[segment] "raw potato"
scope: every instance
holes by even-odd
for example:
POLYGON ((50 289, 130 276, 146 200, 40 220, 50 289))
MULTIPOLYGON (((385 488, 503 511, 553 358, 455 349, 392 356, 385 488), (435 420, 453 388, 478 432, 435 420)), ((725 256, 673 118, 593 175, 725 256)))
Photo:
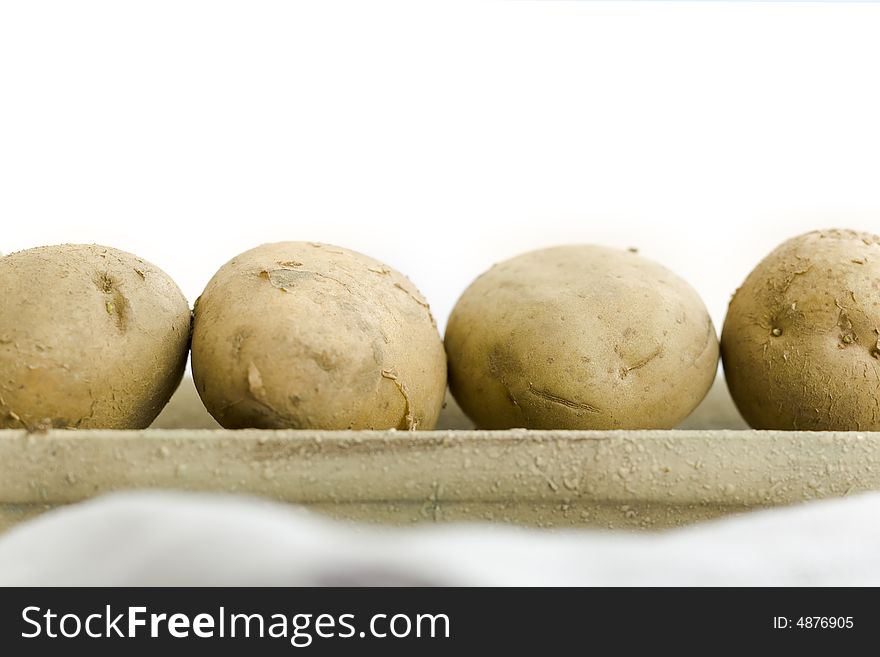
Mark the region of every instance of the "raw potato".
POLYGON ((452 312, 446 332, 446 346, 450 364, 450 387, 457 401, 480 428, 497 429, 520 427, 536 429, 625 429, 674 427, 700 403, 712 384, 717 369, 718 343, 713 324, 699 296, 688 284, 663 267, 632 252, 587 245, 558 247, 530 252, 494 266, 468 287, 452 312))
POLYGON ((752 428, 790 430, 880 430, 880 247, 880 236, 847 230, 815 231, 786 241, 758 264, 732 298, 724 325, 721 342, 724 370, 730 392, 744 418, 752 428))
POLYGON ((130 253, 95 245, 57 245, 31 249, 0 257, 0 428, 87 428, 144 429, 154 420, 180 383, 188 352, 191 318, 189 305, 177 286, 164 272, 130 253))
POLYGON ((408 279, 383 264, 353 251, 320 243, 284 242, 263 245, 237 256, 217 272, 196 304, 192 360, 195 385, 209 412, 226 428, 311 429, 433 429, 443 402, 446 384, 446 363, 442 343, 427 303, 408 279))

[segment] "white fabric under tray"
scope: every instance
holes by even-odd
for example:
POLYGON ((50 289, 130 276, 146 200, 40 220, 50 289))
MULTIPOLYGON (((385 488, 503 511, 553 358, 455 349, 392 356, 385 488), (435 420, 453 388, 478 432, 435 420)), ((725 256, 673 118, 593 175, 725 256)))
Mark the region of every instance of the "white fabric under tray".
POLYGON ((507 526, 456 525, 391 528, 336 522, 298 508, 246 497, 162 492, 132 492, 115 494, 53 511, 17 526, 0 537, 0 585, 609 585, 880 585, 880 492, 760 512, 661 533, 606 532, 594 530, 534 530, 507 526))

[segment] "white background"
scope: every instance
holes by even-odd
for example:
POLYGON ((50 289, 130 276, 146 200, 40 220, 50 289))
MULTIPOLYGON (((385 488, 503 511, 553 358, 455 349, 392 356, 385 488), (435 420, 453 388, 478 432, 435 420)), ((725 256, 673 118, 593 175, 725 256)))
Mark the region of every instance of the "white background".
POLYGON ((442 326, 456 298, 473 277, 499 259, 539 246, 572 241, 636 247, 680 273, 700 291, 719 326, 731 293, 758 260, 784 238, 820 226, 846 226, 880 232, 880 5, 852 4, 446 2, 6 2, 0 7, 0 250, 6 252, 47 243, 98 242, 135 252, 167 270, 193 302, 214 271, 234 254, 266 241, 307 239, 337 243, 374 255, 409 275, 428 297, 442 326))

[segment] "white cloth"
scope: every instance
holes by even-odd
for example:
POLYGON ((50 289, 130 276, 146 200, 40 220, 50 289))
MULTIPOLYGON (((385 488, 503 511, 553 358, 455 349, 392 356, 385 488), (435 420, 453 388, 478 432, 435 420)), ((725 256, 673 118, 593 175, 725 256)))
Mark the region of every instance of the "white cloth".
POLYGON ((298 508, 246 497, 162 492, 131 492, 110 495, 45 514, 0 535, 0 585, 390 585, 880 585, 880 492, 759 512, 654 534, 584 530, 533 530, 507 526, 465 525, 386 528, 333 521, 298 508))

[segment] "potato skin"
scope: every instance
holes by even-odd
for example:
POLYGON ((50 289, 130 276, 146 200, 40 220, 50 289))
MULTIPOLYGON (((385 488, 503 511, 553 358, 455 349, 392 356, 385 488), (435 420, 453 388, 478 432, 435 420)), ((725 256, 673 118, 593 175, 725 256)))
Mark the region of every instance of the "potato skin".
POLYGON ((535 429, 626 429, 674 427, 698 405, 711 386, 717 369, 718 345, 713 324, 698 294, 686 283, 665 268, 634 253, 590 245, 572 245, 533 251, 498 264, 475 280, 458 301, 449 320, 445 340, 450 366, 450 388, 459 404, 478 427, 492 429, 523 427, 535 429))
POLYGON ((58 245, 30 249, 0 257, 0 428, 71 428, 144 429, 154 420, 180 383, 188 353, 191 318, 190 307, 176 284, 162 270, 130 253, 96 245, 58 245))
POLYGON ((235 257, 216 273, 196 304, 192 359, 194 382, 209 412, 225 428, 310 429, 432 429, 436 423, 443 401, 446 384, 446 363, 442 342, 425 300, 407 278, 381 263, 359 253, 331 245, 302 242, 282 242, 260 246, 235 257))
POLYGON ((721 347, 725 376, 734 401, 747 423, 755 429, 799 430, 880 430, 880 247, 880 236, 855 231, 834 229, 811 232, 786 241, 757 265, 731 299, 722 334, 721 347))

